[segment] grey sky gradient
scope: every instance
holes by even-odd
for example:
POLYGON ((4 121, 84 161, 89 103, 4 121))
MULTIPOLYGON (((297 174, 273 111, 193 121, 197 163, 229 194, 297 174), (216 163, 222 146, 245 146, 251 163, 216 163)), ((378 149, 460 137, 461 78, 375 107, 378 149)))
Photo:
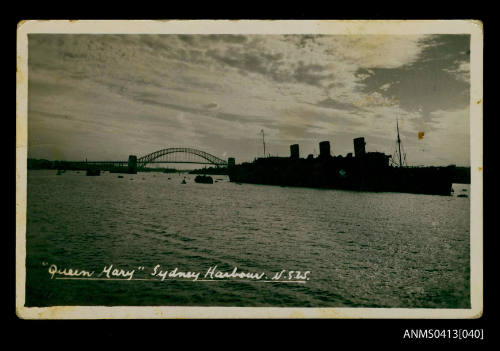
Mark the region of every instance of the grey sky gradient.
POLYGON ((29 34, 28 134, 29 138, 29 157, 70 160, 125 160, 130 153, 140 156, 167 147, 194 147, 223 158, 234 156, 239 163, 262 155, 261 128, 266 132, 266 148, 272 155, 289 156, 289 144, 299 143, 302 158, 317 151, 319 141, 330 140, 334 154, 353 152, 352 138, 365 136, 368 151, 395 152, 396 118, 400 120, 401 134, 409 163, 413 165, 469 165, 469 35, 387 35, 383 36, 365 35, 88 35, 29 34), (420 140, 417 132, 425 132, 420 140))

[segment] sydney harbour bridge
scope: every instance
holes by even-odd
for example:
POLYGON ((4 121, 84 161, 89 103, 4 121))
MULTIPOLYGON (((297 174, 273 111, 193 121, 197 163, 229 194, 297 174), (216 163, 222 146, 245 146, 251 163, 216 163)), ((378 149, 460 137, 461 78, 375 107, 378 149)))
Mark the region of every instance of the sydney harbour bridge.
POLYGON ((129 173, 134 173, 138 170, 144 169, 149 165, 161 163, 165 164, 170 163, 208 164, 218 167, 227 167, 234 164, 234 158, 228 158, 227 161, 206 152, 192 148, 182 148, 174 147, 172 148, 167 148, 156 151, 140 157, 134 155, 130 155, 127 161, 85 161, 86 166, 103 167, 127 167, 129 173))

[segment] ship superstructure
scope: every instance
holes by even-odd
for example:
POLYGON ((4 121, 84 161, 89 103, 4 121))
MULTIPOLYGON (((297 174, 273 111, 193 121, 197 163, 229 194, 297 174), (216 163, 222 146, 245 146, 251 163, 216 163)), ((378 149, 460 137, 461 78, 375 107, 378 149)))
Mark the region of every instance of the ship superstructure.
POLYGON ((406 157, 401 154, 401 140, 399 134, 399 124, 397 124, 398 138, 398 160, 394 162, 393 157, 380 152, 366 152, 366 143, 364 137, 353 138, 354 154, 349 153, 345 156, 331 154, 331 146, 329 141, 323 141, 319 143, 320 154, 316 157, 311 154, 301 159, 298 144, 290 145, 290 157, 267 157, 257 158, 253 163, 231 164, 228 169, 229 177, 232 182, 249 183, 273 185, 311 187, 365 191, 375 191, 398 192, 444 195, 451 195, 453 174, 455 166, 439 167, 409 167, 405 165, 406 157))

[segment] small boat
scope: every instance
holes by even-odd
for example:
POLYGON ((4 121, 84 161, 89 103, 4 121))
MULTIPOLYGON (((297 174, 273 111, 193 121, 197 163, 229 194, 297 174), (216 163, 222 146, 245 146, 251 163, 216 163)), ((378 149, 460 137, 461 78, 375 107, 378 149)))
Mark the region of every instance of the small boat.
POLYGON ((465 198, 469 197, 465 194, 459 194, 457 197, 465 198))
POLYGON ((213 184, 213 178, 209 176, 201 175, 197 175, 195 178, 195 182, 198 183, 213 184))

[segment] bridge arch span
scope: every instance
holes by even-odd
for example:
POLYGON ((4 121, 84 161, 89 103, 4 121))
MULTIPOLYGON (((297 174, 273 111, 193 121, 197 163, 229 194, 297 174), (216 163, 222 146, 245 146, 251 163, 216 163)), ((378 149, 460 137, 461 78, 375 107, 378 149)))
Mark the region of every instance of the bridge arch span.
MULTIPOLYGON (((218 166, 227 166, 227 161, 226 161, 208 153, 203 151, 191 148, 168 148, 156 151, 141 157, 137 159, 137 167, 142 168, 156 160, 170 154, 179 153, 183 153, 187 155, 195 155, 207 161, 207 163, 212 164, 218 166)), ((197 161, 192 163, 198 163, 197 161)))

